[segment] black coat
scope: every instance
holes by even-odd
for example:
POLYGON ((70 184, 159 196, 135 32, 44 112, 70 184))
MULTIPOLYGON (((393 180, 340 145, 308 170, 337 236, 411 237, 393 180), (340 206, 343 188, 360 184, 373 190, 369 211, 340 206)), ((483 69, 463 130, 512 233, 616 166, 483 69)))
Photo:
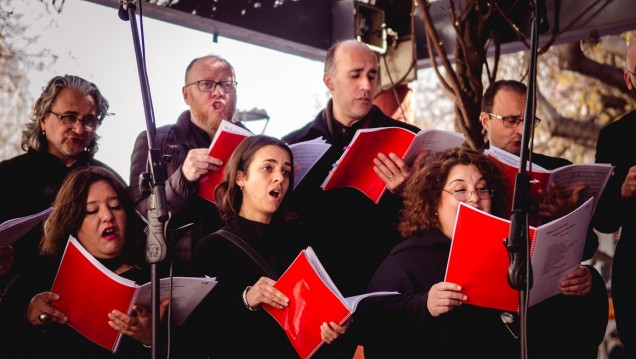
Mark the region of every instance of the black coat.
MULTIPOLYGON (((191 353, 186 357, 193 358, 208 354, 213 358, 254 358, 258 357, 289 358, 298 357, 281 327, 265 310, 250 311, 243 305, 242 294, 245 288, 257 282, 265 273, 245 252, 227 239, 214 232, 200 241, 195 249, 191 271, 192 276, 208 276, 217 278, 218 284, 191 315, 183 328, 189 337, 189 342, 183 349, 195 349, 195 353, 191 353)), ((236 235, 247 242, 280 276, 307 244, 303 237, 292 225, 286 226, 270 225, 251 221, 240 217, 230 221, 223 229, 236 235)))
MULTIPOLYGON (((435 284, 444 280, 451 240, 436 229, 411 236, 395 247, 379 267, 370 282, 368 291, 398 291, 402 295, 383 297, 375 297, 364 299, 359 305, 354 317, 354 324, 364 346, 365 358, 408 358, 419 357, 442 358, 477 358, 482 357, 507 359, 518 357, 519 350, 518 343, 499 318, 502 311, 465 304, 437 317, 432 317, 427 308, 428 291, 435 284)), ((518 335, 518 328, 513 329, 518 335)))
POLYGON ((331 101, 326 109, 320 112, 313 121, 301 128, 283 137, 284 141, 290 144, 322 137, 332 146, 311 170, 294 191, 294 205, 310 237, 310 243, 337 287, 345 297, 364 293, 371 276, 381 261, 401 239, 396 227, 402 205, 402 198, 386 191, 377 205, 361 192, 353 188, 341 188, 324 191, 321 186, 335 162, 339 159, 355 133, 359 128, 400 127, 405 128, 415 133, 420 130, 416 127, 393 119, 385 115, 375 105, 366 117, 349 128, 339 125, 331 116, 331 101))
MULTIPOLYGON (((114 354, 110 351, 89 340, 70 326, 66 324, 51 323, 44 326, 35 326, 29 323, 25 317, 29 302, 34 295, 51 289, 56 274, 59 266, 59 261, 54 262, 41 257, 27 265, 15 278, 7 288, 0 302, 0 326, 2 334, 0 338, 0 346, 3 358, 41 358, 45 357, 64 358, 151 358, 151 350, 145 347, 139 342, 123 334, 118 350, 114 354)), ((147 283, 150 279, 149 272, 133 268, 119 275, 140 284, 147 283)), ((108 321, 108 317, 103 317, 104 325, 108 321)))
MULTIPOLYGON (((156 147, 163 156, 170 156, 170 161, 165 164, 165 181, 164 185, 167 210, 171 212, 170 229, 184 228, 174 232, 172 238, 167 238, 174 246, 168 251, 174 257, 175 274, 179 275, 185 271, 190 263, 192 252, 199 239, 221 228, 224 224, 220 217, 215 204, 200 197, 196 194, 198 189, 198 182, 191 182, 187 180, 182 171, 182 166, 189 151, 196 148, 208 148, 212 142, 208 134, 191 122, 190 111, 184 111, 179 117, 175 123, 157 128, 155 141, 156 147)), ((131 156, 130 179, 130 189, 137 203, 137 209, 145 216, 152 204, 148 193, 142 193, 139 186, 139 176, 145 172, 150 172, 148 165, 148 140, 146 131, 142 131, 136 139, 131 156)), ((245 128, 239 121, 235 125, 245 128)))
POLYGON ((632 111, 616 121, 605 126, 599 133, 596 150, 596 163, 609 163, 615 166, 614 171, 599 202, 595 213, 594 224, 595 228, 602 232, 611 233, 621 228, 620 238, 616 246, 614 254, 612 268, 611 291, 618 333, 625 351, 625 357, 636 357, 636 310, 634 306, 636 299, 632 286, 633 282, 631 262, 635 258, 636 250, 636 196, 628 199, 621 197, 621 187, 630 168, 636 165, 636 156, 630 149, 629 143, 634 140, 636 133, 636 111, 632 111))
MULTIPOLYGON (((29 149, 27 153, 0 162, 0 188, 4 188, 3 203, 0 207, 0 223, 10 219, 34 214, 51 207, 57 193, 67 175, 73 170, 85 167, 96 166, 106 168, 118 176, 117 172, 102 162, 93 158, 85 152, 81 154, 76 162, 68 167, 57 158, 49 153, 29 149)), ((42 224, 40 223, 13 245, 15 252, 15 260, 11 270, 0 279, 0 292, 17 273, 24 264, 38 257, 38 245, 43 234, 42 224)), ((122 184, 126 182, 120 177, 122 184)))

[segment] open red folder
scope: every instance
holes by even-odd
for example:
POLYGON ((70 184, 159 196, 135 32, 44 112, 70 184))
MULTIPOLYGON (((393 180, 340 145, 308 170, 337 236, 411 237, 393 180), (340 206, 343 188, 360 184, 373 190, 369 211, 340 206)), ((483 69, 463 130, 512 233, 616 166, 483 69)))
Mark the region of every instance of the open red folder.
POLYGON ((211 171, 200 179, 199 186, 197 194, 201 197, 215 203, 214 193, 217 185, 223 181, 224 177, 224 169, 227 162, 234 151, 243 140, 248 137, 254 134, 228 121, 222 120, 211 143, 209 151, 209 155, 223 161, 223 164, 218 171, 211 171))
POLYGON ((373 160, 380 152, 385 154, 394 153, 405 161, 409 166, 413 165, 415 159, 419 152, 424 151, 432 153, 460 146, 464 143, 465 139, 463 134, 455 132, 435 129, 423 130, 416 134, 403 128, 397 127, 386 127, 382 128, 361 129, 357 131, 351 142, 338 161, 336 166, 329 174, 321 186, 325 190, 329 190, 344 187, 352 187, 358 189, 377 204, 386 189, 386 185, 380 177, 373 170, 374 165, 373 160))
MULTIPOLYGON (((150 309, 151 299, 151 282, 141 286, 112 272, 91 255, 74 237, 70 236, 51 291, 60 295, 60 299, 50 303, 68 316, 68 324, 88 339, 103 347, 115 352, 120 342, 121 334, 108 325, 108 313, 115 309, 128 314, 134 304, 138 303, 150 309)), ((174 324, 181 325, 217 283, 216 278, 175 277, 170 288, 170 278, 162 278, 160 282, 160 298, 172 297, 171 308, 174 324)))
POLYGON ((330 278, 310 246, 300 253, 287 270, 283 273, 274 286, 286 295, 290 300, 289 305, 283 309, 278 309, 269 305, 263 305, 264 309, 279 323, 299 355, 303 359, 308 358, 316 352, 323 343, 321 338, 320 329, 321 324, 325 322, 334 322, 342 324, 354 313, 359 301, 368 296, 398 294, 398 292, 375 292, 344 298, 330 278))
MULTIPOLYGON (((508 311, 518 311, 519 291, 509 286, 507 275, 510 259, 503 239, 509 237, 510 221, 492 215, 460 202, 446 272, 445 281, 462 285, 462 291, 469 299, 464 303, 508 311)), ((567 273, 580 265, 593 206, 593 199, 591 198, 570 214, 536 228, 529 226, 528 233, 530 247, 532 278, 533 285, 529 293, 529 307, 561 292, 559 282, 564 279, 567 273)))
MULTIPOLYGON (((580 183, 584 183, 586 187, 581 193, 578 203, 582 203, 590 198, 594 198, 594 209, 613 171, 613 167, 609 164, 596 163, 594 164, 573 164, 557 168, 553 170, 549 170, 535 164, 527 164, 530 170, 529 175, 531 180, 530 191, 531 198, 537 205, 543 202, 543 198, 539 193, 539 189, 551 194, 552 190, 550 183, 555 182, 564 195, 569 196, 575 187, 580 183)), ((501 165, 503 169, 508 182, 509 190, 512 192, 515 187, 516 177, 519 171, 520 161, 519 156, 493 146, 484 152, 501 165)), ((512 194, 507 199, 507 212, 506 217, 509 216, 512 205, 512 194)), ((530 224, 537 224, 536 219, 532 219, 530 224)))

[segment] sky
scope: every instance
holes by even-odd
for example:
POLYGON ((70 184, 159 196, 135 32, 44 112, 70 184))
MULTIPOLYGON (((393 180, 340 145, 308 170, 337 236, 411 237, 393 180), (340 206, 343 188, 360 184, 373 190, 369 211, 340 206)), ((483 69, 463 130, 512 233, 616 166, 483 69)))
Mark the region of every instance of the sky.
MULTIPOLYGON (((193 58, 213 53, 223 56, 234 66, 237 76, 237 110, 265 109, 270 117, 265 133, 279 138, 312 120, 328 99, 328 93, 322 81, 323 63, 218 36, 216 44, 210 34, 145 17, 137 20, 137 25, 143 25, 146 65, 156 127, 174 123, 181 112, 187 109, 181 93, 186 67, 193 58)), ((97 132, 101 137, 96 158, 110 165, 125 179, 129 178, 130 156, 136 136, 147 127, 130 21, 121 20, 116 9, 85 1, 66 0, 60 14, 53 12, 48 17, 35 19, 30 31, 38 31, 39 44, 59 56, 53 66, 42 71, 29 71, 30 92, 36 100, 49 79, 56 75, 71 74, 80 76, 95 83, 110 103, 109 111, 113 115, 106 118, 97 132), (56 21, 55 27, 49 24, 51 17, 56 21)), ((254 121, 246 124, 254 133, 261 133, 266 121, 254 121)), ((35 6, 36 0, 14 1, 14 6, 35 6)))

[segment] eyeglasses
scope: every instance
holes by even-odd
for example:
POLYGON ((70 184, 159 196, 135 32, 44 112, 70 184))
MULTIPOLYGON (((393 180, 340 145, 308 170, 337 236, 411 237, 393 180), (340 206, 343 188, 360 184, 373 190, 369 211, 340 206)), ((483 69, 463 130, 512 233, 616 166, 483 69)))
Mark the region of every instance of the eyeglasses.
POLYGON ((625 70, 631 75, 632 78, 636 78, 636 73, 633 72, 629 70, 625 70))
POLYGON ((96 116, 92 115, 87 115, 80 119, 74 114, 59 114, 55 112, 49 110, 49 114, 50 113, 56 116, 62 123, 65 127, 73 129, 80 123, 81 123, 85 131, 89 132, 93 132, 100 126, 99 120, 96 116))
POLYGON ((460 202, 466 202, 471 198, 473 193, 475 193, 479 199, 484 200, 490 199, 494 195, 494 190, 490 189, 478 189, 474 191, 461 190, 453 191, 452 192, 444 189, 442 189, 443 191, 453 195, 456 200, 460 202))
MULTIPOLYGON (((519 124, 523 122, 523 118, 522 117, 512 116, 506 116, 506 117, 496 114, 492 113, 488 113, 488 116, 496 117, 497 118, 501 120, 502 120, 504 127, 509 128, 516 128, 519 124)), ((537 127, 541 121, 542 120, 535 116, 533 126, 537 127)))
POLYGON ((236 89, 238 83, 235 81, 222 81, 218 82, 211 80, 201 80, 185 85, 184 87, 190 86, 196 84, 199 90, 203 92, 214 92, 217 86, 221 86, 220 87, 224 93, 234 93, 236 89))

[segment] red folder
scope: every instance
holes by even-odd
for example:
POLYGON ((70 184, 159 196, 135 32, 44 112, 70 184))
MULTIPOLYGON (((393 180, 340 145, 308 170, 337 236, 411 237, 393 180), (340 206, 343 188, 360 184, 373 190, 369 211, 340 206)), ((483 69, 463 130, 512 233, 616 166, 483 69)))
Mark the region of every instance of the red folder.
POLYGON ((289 305, 282 310, 269 305, 262 306, 281 326, 300 357, 304 359, 308 358, 316 352, 322 344, 320 325, 324 323, 334 322, 342 324, 350 317, 355 310, 359 301, 368 296, 396 294, 398 292, 375 292, 344 298, 336 287, 319 261, 312 248, 308 247, 300 253, 294 261, 278 280, 274 286, 286 295, 290 300, 289 305))
POLYGON ((217 185, 223 181, 225 165, 234 151, 243 140, 252 134, 248 131, 227 121, 221 121, 221 124, 217 130, 210 146, 209 155, 223 161, 223 164, 218 171, 211 171, 199 180, 199 186, 197 194, 201 197, 215 203, 214 193, 217 185))
POLYGON ((121 334, 108 325, 109 319, 107 315, 115 309, 125 313, 129 312, 133 304, 137 291, 137 285, 132 281, 114 274, 89 254, 75 238, 69 237, 63 258, 52 286, 51 291, 60 295, 60 301, 50 301, 52 305, 67 315, 69 325, 87 338, 101 346, 115 352, 119 343, 121 334))

